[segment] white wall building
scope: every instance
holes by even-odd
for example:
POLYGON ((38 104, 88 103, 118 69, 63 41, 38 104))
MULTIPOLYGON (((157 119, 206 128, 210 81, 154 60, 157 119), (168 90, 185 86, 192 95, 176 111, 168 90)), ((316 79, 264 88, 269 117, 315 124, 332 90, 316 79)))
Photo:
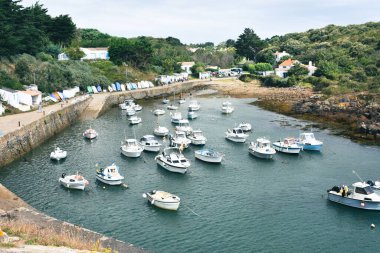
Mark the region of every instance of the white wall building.
POLYGON ((79 87, 75 87, 71 89, 63 90, 62 92, 65 98, 70 98, 75 97, 76 94, 80 92, 80 91, 79 87))
POLYGON ((32 90, 28 90, 24 91, 18 91, 17 93, 19 97, 19 103, 22 104, 29 106, 39 105, 42 101, 42 94, 40 91, 32 90))
POLYGON ((58 60, 60 61, 69 60, 69 57, 64 53, 60 53, 62 54, 58 54, 58 60))
POLYGON ((181 69, 185 72, 189 74, 191 74, 191 67, 195 65, 195 62, 179 62, 180 65, 181 63, 181 69))
POLYGON ((277 52, 277 51, 273 54, 275 57, 276 62, 279 62, 280 61, 282 57, 286 56, 290 56, 290 54, 285 51, 281 52, 277 52))
POLYGON ((86 55, 80 60, 109 60, 109 55, 107 46, 103 48, 80 48, 80 50, 86 55))
POLYGON ((17 91, 11 89, 5 88, 1 88, 0 91, 0 96, 1 96, 3 101, 7 102, 10 106, 17 108, 21 107, 20 106, 19 101, 19 97, 17 93, 17 91))
POLYGON ((5 110, 2 104, 2 102, 0 102, 0 117, 5 111, 5 110))

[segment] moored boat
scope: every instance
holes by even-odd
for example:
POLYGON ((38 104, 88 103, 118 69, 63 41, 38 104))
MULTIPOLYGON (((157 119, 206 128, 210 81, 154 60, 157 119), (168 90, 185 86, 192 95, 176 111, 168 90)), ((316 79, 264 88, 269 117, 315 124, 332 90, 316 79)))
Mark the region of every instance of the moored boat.
POLYGON ((163 152, 155 157, 156 162, 163 168, 169 171, 177 173, 185 174, 190 166, 190 162, 189 161, 181 152, 179 148, 176 148, 172 147, 170 148, 165 148, 163 152))
POLYGON ((163 105, 164 104, 167 104, 171 101, 169 99, 165 98, 162 100, 163 105))
POLYGON ((196 145, 205 145, 207 141, 207 138, 204 136, 202 131, 198 129, 199 130, 193 130, 187 137, 191 142, 191 144, 196 145))
POLYGON ((151 204, 156 206, 157 207, 168 210, 172 210, 176 211, 179 207, 180 203, 180 198, 177 196, 173 194, 164 191, 154 190, 143 194, 143 197, 147 199, 151 204))
POLYGON ((198 116, 198 114, 194 111, 188 111, 187 118, 190 119, 196 119, 198 116))
POLYGON ((170 113, 171 117, 171 122, 175 124, 178 124, 181 119, 182 121, 182 116, 181 112, 173 112, 175 113, 170 113))
POLYGON ((62 150, 58 147, 56 147, 54 151, 50 153, 50 159, 56 160, 58 161, 67 157, 67 151, 62 150))
POLYGON ((164 127, 165 126, 160 126, 158 125, 154 130, 154 132, 153 130, 154 135, 161 136, 166 136, 170 133, 169 132, 168 128, 164 127))
POLYGON ((128 119, 130 122, 130 124, 134 125, 137 124, 141 123, 142 121, 141 117, 133 116, 128 119))
POLYGON ((59 178, 59 182, 65 187, 71 189, 84 190, 85 188, 89 183, 84 177, 77 172, 76 174, 72 175, 66 175, 66 173, 63 173, 61 177, 59 178))
POLYGON ((213 150, 205 149, 201 149, 203 150, 198 150, 193 153, 195 153, 195 157, 200 160, 211 163, 221 163, 222 160, 224 156, 222 153, 217 152, 213 150))
POLYGON ((233 141, 233 142, 237 142, 241 143, 245 142, 248 137, 248 135, 244 133, 242 129, 240 128, 234 128, 232 129, 228 129, 225 133, 227 139, 233 141))
POLYGON ((265 138, 262 137, 257 139, 256 142, 251 142, 249 148, 249 153, 259 158, 270 159, 274 157, 272 156, 276 153, 275 149, 272 148, 271 145, 270 141, 265 138))
POLYGON ((233 112, 234 111, 234 107, 232 105, 229 101, 224 102, 222 103, 221 112, 224 114, 229 114, 233 112))
POLYGON ((83 133, 83 137, 84 137, 88 139, 93 139, 97 137, 98 135, 96 131, 94 129, 90 128, 84 131, 86 132, 83 133))
POLYGON ((323 142, 316 139, 313 133, 301 133, 298 140, 296 140, 298 145, 302 147, 303 150, 309 150, 316 151, 320 151, 323 145, 323 142))
POLYGON ((136 139, 126 139, 124 143, 120 148, 122 154, 128 157, 135 157, 133 158, 139 157, 144 149, 142 145, 139 143, 138 143, 136 139))
POLYGON ((186 148, 187 148, 191 142, 186 136, 185 132, 181 131, 176 131, 174 135, 169 137, 170 142, 170 146, 172 147, 176 147, 181 148, 179 147, 186 148))
POLYGON ((177 131, 182 131, 186 133, 186 134, 190 134, 193 130, 189 123, 190 122, 186 119, 182 119, 178 121, 178 125, 175 127, 177 131))
POLYGON ((165 110, 163 109, 157 108, 159 109, 156 109, 153 111, 154 115, 159 116, 160 115, 164 115, 165 114, 165 110))
POLYGON ((96 170, 96 179, 106 184, 113 185, 120 185, 124 182, 121 181, 124 180, 124 177, 120 175, 119 171, 119 167, 114 163, 113 164, 105 168, 101 168, 96 170))
POLYGON ((245 122, 241 122, 238 126, 240 128, 245 132, 251 131, 252 129, 252 127, 250 123, 245 122))
POLYGON ((140 140, 140 144, 143 146, 144 150, 144 151, 159 152, 162 145, 163 144, 159 143, 157 139, 152 135, 144 135, 140 140))
POLYGON ((188 110, 191 111, 198 111, 200 108, 200 103, 196 100, 191 100, 189 101, 188 110))
POLYGON ((352 188, 345 186, 339 187, 335 186, 331 189, 327 190, 328 194, 328 199, 333 202, 352 207, 369 210, 375 210, 380 211, 380 195, 373 190, 370 185, 364 182, 357 182, 352 184, 352 188))
POLYGON ((168 111, 169 110, 177 110, 178 108, 178 106, 172 105, 173 104, 167 106, 168 111))
POLYGON ((272 145, 274 149, 280 152, 286 153, 289 154, 299 154, 302 148, 297 144, 294 138, 286 138, 282 141, 280 140, 273 143, 272 145))

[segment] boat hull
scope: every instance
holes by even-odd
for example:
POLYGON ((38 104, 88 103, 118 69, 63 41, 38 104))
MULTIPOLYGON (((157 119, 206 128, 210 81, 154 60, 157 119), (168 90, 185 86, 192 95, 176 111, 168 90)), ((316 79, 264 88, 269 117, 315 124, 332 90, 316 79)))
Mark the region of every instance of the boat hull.
POLYGON ((96 179, 102 182, 103 183, 110 185, 120 185, 122 184, 122 180, 109 180, 102 177, 98 175, 96 175, 96 179))
POLYGON ((265 153, 259 152, 253 149, 249 149, 249 153, 258 158, 265 159, 272 159, 274 154, 275 153, 265 153))
POLYGON ((175 211, 178 210, 180 203, 179 201, 173 202, 164 201, 160 201, 151 197, 148 193, 147 196, 147 198, 149 202, 153 205, 154 205, 159 208, 163 208, 162 209, 175 211))
POLYGON ((240 143, 244 143, 246 140, 246 138, 242 138, 236 137, 226 136, 226 139, 231 140, 229 141, 240 143))
POLYGON ((159 152, 160 150, 161 145, 157 146, 151 146, 143 145, 144 149, 144 151, 155 152, 159 152))
POLYGON ((187 168, 183 167, 179 167, 173 166, 168 164, 163 161, 158 157, 157 159, 156 157, 156 160, 157 164, 161 166, 163 168, 171 172, 179 173, 181 174, 185 174, 187 172, 187 168))
POLYGON ((154 130, 154 134, 158 136, 163 136, 161 137, 166 136, 168 135, 168 132, 162 132, 154 130))
POLYGON ((274 149, 280 152, 290 154, 299 154, 301 150, 301 148, 289 147, 279 146, 274 144, 272 145, 274 149))
POLYGON ((370 210, 376 210, 380 211, 380 202, 375 202, 363 200, 352 199, 347 197, 343 197, 339 195, 334 194, 329 192, 328 195, 328 199, 333 202, 348 206, 357 208, 361 209, 370 210))
POLYGON ((97 137, 97 134, 83 134, 83 136, 87 139, 91 139, 89 140, 94 139, 97 137))
POLYGON ((140 157, 143 150, 139 151, 126 151, 122 149, 121 152, 124 156, 135 158, 140 157))
POLYGON ((322 145, 318 145, 306 144, 302 144, 300 145, 303 149, 304 150, 317 151, 321 151, 322 147, 322 145))
POLYGON ((205 162, 212 163, 221 163, 223 158, 222 156, 220 157, 212 157, 204 156, 195 152, 195 157, 200 160, 205 162))
POLYGON ((84 190, 85 188, 85 183, 83 182, 69 182, 62 178, 60 178, 59 181, 61 184, 63 186, 69 189, 84 190))

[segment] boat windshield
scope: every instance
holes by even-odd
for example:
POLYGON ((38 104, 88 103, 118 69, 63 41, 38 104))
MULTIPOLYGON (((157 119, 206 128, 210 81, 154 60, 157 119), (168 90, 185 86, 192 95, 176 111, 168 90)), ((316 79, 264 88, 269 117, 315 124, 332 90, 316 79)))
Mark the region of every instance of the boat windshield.
POLYGON ((242 129, 234 129, 234 131, 233 129, 234 133, 239 134, 243 133, 242 129))
POLYGON ((355 189, 355 193, 357 193, 365 195, 369 195, 375 192, 373 190, 370 186, 367 186, 363 188, 360 187, 356 187, 355 189))
POLYGON ((177 138, 185 138, 185 134, 183 133, 177 133, 177 138))

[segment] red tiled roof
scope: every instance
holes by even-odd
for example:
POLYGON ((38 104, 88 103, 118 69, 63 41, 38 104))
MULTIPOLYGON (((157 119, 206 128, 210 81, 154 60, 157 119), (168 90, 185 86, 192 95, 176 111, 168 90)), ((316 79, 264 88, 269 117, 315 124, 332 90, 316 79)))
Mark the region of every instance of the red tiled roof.
POLYGON ((286 60, 279 65, 280 66, 290 66, 294 64, 294 61, 293 60, 289 58, 289 59, 286 60))

